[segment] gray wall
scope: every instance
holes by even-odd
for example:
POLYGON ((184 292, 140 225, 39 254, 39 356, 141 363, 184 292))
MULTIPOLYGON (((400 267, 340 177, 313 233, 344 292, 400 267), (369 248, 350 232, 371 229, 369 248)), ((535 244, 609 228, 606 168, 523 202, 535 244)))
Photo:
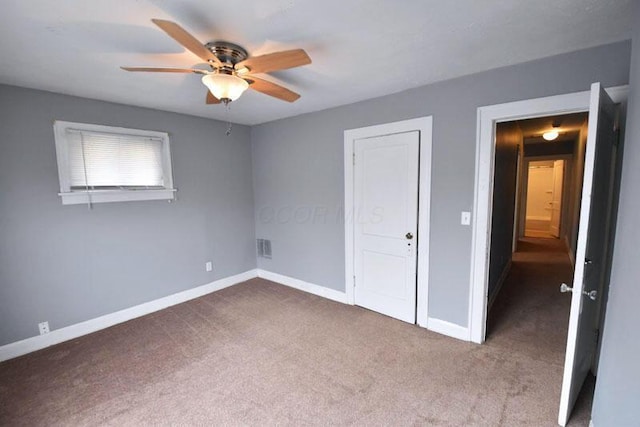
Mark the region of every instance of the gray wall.
POLYGON ((225 137, 226 124, 211 120, 66 96, 45 92, 0 85, 0 345, 37 335, 37 323, 48 319, 53 330, 207 283, 217 279, 255 268, 254 229, 250 135, 249 127, 235 126, 231 137, 225 137), (175 184, 179 190, 176 202, 152 201, 96 204, 91 212, 86 205, 62 205, 58 196, 59 188, 52 124, 55 119, 165 131, 170 133, 175 184), (214 272, 205 273, 204 262, 213 260, 214 272))
POLYGON ((600 81, 606 86, 622 85, 628 82, 630 44, 625 42, 566 54, 442 82, 384 97, 252 127, 253 162, 257 236, 273 239, 273 259, 259 259, 259 267, 337 290, 344 290, 344 228, 340 218, 343 204, 343 130, 429 115, 434 115, 432 187, 431 249, 429 316, 466 326, 468 313, 471 236, 471 227, 459 225, 460 211, 472 211, 475 167, 476 113, 477 107, 518 100, 588 90, 591 82, 600 81))
POLYGON ((640 366, 638 362, 640 353, 640 311, 638 307, 640 300, 640 265, 638 261, 638 243, 640 239, 640 228, 637 223, 640 216, 640 129, 640 2, 636 2, 635 23, 632 58, 631 87, 626 124, 622 178, 617 227, 606 319, 604 328, 600 362, 598 371, 592 416, 595 426, 636 426, 640 417, 640 366))
POLYGON ((523 135, 517 122, 509 122, 496 125, 496 137, 494 167, 494 180, 492 205, 490 255, 488 286, 488 299, 490 306, 499 291, 500 280, 509 264, 512 258, 514 217, 517 192, 518 155, 523 142, 523 135))

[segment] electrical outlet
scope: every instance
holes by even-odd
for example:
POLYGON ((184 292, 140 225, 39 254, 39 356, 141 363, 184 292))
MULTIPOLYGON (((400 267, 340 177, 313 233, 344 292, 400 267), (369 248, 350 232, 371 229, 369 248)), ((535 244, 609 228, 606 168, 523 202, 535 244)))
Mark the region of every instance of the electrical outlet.
POLYGON ((212 266, 212 262, 211 261, 207 261, 205 265, 205 269, 207 272, 211 272, 213 268, 212 266))
POLYGON ((46 334, 50 332, 49 324, 48 321, 45 321, 38 324, 38 326, 40 335, 46 334))

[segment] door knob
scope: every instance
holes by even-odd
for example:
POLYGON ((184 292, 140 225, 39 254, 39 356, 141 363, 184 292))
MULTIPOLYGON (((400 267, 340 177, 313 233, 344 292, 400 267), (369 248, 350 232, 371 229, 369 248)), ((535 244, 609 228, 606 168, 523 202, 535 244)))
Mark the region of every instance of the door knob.
MULTIPOLYGON (((586 296, 594 302, 597 298, 597 290, 593 290, 589 291, 583 290, 582 293, 585 297, 586 296)), ((562 283, 560 287, 560 292, 564 293, 573 291, 573 288, 568 286, 566 283, 562 283)))
POLYGON ((409 232, 410 233, 408 233, 405 235, 406 239, 410 239, 409 240, 413 239, 413 234, 409 232))

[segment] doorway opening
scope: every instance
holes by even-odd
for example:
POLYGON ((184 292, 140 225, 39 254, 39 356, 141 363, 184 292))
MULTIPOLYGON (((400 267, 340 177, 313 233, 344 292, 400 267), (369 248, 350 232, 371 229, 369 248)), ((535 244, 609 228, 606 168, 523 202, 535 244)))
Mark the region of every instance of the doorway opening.
POLYGON ((559 239, 562 213, 564 206, 562 202, 564 190, 565 168, 565 159, 555 160, 533 160, 529 162, 527 168, 528 176, 526 189, 527 193, 525 215, 525 237, 536 238, 548 238, 559 239))
MULTIPOLYGON (((589 118, 587 111, 569 114, 524 119, 496 124, 496 149, 494 161, 494 185, 492 201, 492 224, 490 240, 488 307, 486 336, 488 345, 507 348, 515 354, 535 354, 550 365, 555 374, 551 377, 560 385, 569 329, 569 321, 571 310, 571 294, 559 292, 560 283, 571 284, 573 280, 580 218, 589 118), (542 136, 551 129, 558 134, 551 141, 542 136), (510 177, 503 171, 512 171, 516 175, 510 177)), ((576 400, 578 410, 573 412, 573 419, 585 423, 589 422, 594 380, 593 373, 588 373, 580 400, 576 400)))
MULTIPOLYGON (((471 277, 470 332, 472 341, 482 343, 489 328, 489 342, 499 342, 500 329, 492 329, 497 308, 510 306, 504 300, 508 288, 527 288, 521 306, 509 322, 501 324, 506 331, 515 324, 521 328, 510 328, 513 341, 529 344, 537 329, 552 331, 536 335, 541 340, 528 347, 530 351, 542 351, 541 342, 552 340, 559 324, 567 325, 565 333, 559 333, 561 392, 559 398, 558 424, 566 425, 590 372, 596 372, 599 341, 598 332, 602 324, 607 297, 619 183, 620 156, 618 151, 620 110, 616 104, 627 97, 624 88, 605 91, 599 83, 593 83, 590 91, 478 108, 478 147, 472 273, 471 277), (533 161, 562 160, 562 179, 555 179, 562 190, 556 191, 556 227, 549 223, 548 234, 555 238, 526 237, 526 191, 529 179, 522 179, 521 174, 528 174, 531 157, 536 157, 533 161), (528 143, 524 136, 526 126, 540 120, 549 120, 549 129, 543 139, 547 141, 559 139, 557 120, 568 120, 570 115, 588 112, 588 121, 578 131, 583 138, 568 144, 573 148, 562 153, 560 139, 551 153, 546 142, 528 143), (522 315, 535 313, 531 305, 552 306, 560 292, 570 293, 568 320, 523 319, 522 315), (540 266, 536 280, 528 280, 526 272, 540 266), (568 191, 573 186, 581 191, 568 191)), ((511 344, 510 351, 518 347, 511 344)))
MULTIPOLYGON (((576 247, 588 125, 588 112, 575 113, 498 123, 496 127, 496 146, 494 164, 494 176, 488 288, 488 322, 494 326, 501 316, 492 316, 493 305, 499 295, 521 262, 536 260, 525 269, 520 278, 526 280, 541 281, 554 264, 563 263, 566 271, 561 281, 546 280, 552 294, 565 301, 564 309, 567 319, 570 308, 570 300, 556 291, 559 283, 571 281, 576 247), (546 141, 542 136, 552 128, 559 134, 554 140, 546 141), (547 252, 558 256, 545 257, 547 252)), ((556 331, 560 331, 566 338, 568 322, 563 322, 556 331)), ((526 311, 532 320, 535 315, 533 306, 526 311)), ((540 305, 539 310, 544 311, 550 305, 540 305)), ((487 327, 487 337, 491 336, 492 330, 487 327)), ((504 319, 512 327, 517 324, 504 319)), ((515 287, 523 292, 523 287, 515 287)))

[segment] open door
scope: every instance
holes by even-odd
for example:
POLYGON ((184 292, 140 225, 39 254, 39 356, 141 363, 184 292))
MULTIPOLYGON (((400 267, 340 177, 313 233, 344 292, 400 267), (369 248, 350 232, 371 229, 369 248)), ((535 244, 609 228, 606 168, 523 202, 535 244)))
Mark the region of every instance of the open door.
POLYGON ((553 237, 560 238, 560 227, 562 212, 563 185, 564 173, 564 160, 554 160, 553 177, 553 184, 552 193, 551 210, 550 233, 553 237))
MULTIPOLYGON (((580 217, 568 334, 566 355, 560 404, 558 423, 563 426, 567 424, 577 396, 590 369, 596 352, 598 336, 598 292, 602 287, 605 277, 607 257, 606 250, 609 228, 609 217, 610 201, 608 193, 613 175, 611 168, 611 163, 616 135, 614 128, 615 120, 615 106, 599 83, 594 83, 591 88, 588 135, 586 148, 580 217)), ((563 285, 562 290, 572 290, 563 285)))

